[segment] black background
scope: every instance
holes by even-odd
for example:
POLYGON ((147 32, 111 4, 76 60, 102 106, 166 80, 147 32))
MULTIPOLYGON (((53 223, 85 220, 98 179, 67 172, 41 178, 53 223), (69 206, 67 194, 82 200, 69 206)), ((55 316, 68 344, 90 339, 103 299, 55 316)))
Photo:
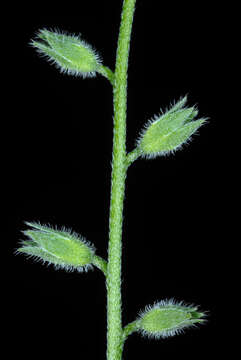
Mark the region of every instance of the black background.
MULTIPOLYGON (((99 359, 105 358, 106 340, 106 297, 104 277, 97 269, 86 274, 68 273, 28 261, 22 256, 13 255, 19 239, 24 238, 20 231, 25 229, 24 221, 37 221, 70 228, 86 237, 97 249, 97 254, 107 258, 108 220, 110 189, 112 134, 112 89, 108 81, 100 76, 94 79, 76 78, 61 74, 37 55, 28 43, 40 28, 56 28, 81 35, 98 50, 107 66, 114 69, 116 45, 122 1, 107 1, 71 2, 52 9, 46 4, 16 9, 12 28, 15 35, 15 52, 11 58, 10 87, 6 89, 9 119, 3 123, 5 144, 2 165, 4 169, 3 188, 6 238, 8 242, 9 258, 7 275, 4 279, 10 316, 8 323, 11 336, 20 356, 29 359, 35 354, 48 358, 60 356, 99 359)), ((209 121, 183 150, 174 155, 153 160, 138 160, 128 171, 126 190, 123 237, 123 324, 134 320, 139 310, 157 300, 173 298, 200 305, 201 309, 209 312, 208 323, 183 335, 159 341, 145 339, 134 333, 125 345, 124 358, 177 358, 193 359, 194 355, 215 355, 218 326, 218 297, 220 282, 220 256, 223 251, 219 241, 217 216, 222 205, 219 195, 218 124, 223 120, 219 109, 222 102, 221 55, 223 50, 222 19, 223 14, 204 2, 184 3, 164 2, 137 0, 129 64, 127 139, 128 152, 134 148, 136 138, 146 121, 183 95, 188 94, 189 104, 198 104, 200 116, 209 117, 209 121)))

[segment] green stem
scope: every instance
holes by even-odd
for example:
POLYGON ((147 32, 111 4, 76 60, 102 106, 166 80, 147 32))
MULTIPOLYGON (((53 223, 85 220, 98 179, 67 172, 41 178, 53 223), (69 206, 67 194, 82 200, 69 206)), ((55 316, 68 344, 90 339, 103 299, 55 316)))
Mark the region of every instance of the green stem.
POLYGON ((95 255, 93 260, 93 264, 103 272, 106 277, 107 275, 107 263, 104 259, 99 256, 95 255))
POLYGON ((114 124, 112 166, 111 189, 110 217, 109 222, 109 244, 108 255, 107 278, 106 284, 107 286, 107 360, 120 360, 122 357, 123 343, 123 334, 121 312, 121 270, 122 238, 123 206, 125 187, 125 181, 127 168, 126 163, 126 120, 127 98, 127 77, 129 50, 130 39, 135 5, 136 0, 124 0, 123 5, 118 43, 116 60, 115 77, 113 89, 114 93, 114 124))
POLYGON ((137 147, 137 148, 132 151, 133 152, 128 153, 126 159, 126 164, 128 168, 141 154, 141 150, 137 147))
POLYGON ((123 343, 126 339, 126 338, 134 332, 138 330, 139 321, 137 320, 135 321, 134 321, 125 326, 123 330, 123 343))
POLYGON ((106 66, 101 65, 99 69, 98 68, 98 72, 108 79, 113 86, 114 86, 114 74, 111 69, 106 66))

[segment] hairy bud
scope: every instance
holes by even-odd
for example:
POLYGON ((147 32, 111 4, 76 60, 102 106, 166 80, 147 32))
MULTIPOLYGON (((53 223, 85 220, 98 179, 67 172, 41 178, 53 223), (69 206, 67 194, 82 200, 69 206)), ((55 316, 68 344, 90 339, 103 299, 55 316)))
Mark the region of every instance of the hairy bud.
POLYGON ((178 149, 186 142, 190 139, 191 135, 195 133, 198 128, 205 122, 205 119, 194 120, 198 113, 197 109, 195 107, 185 108, 184 106, 188 98, 184 97, 166 112, 158 116, 154 117, 154 119, 148 122, 141 134, 141 135, 138 141, 138 146, 143 156, 154 157, 160 155, 165 155, 178 149))
POLYGON ((138 321, 138 328, 142 333, 145 336, 156 338, 164 338, 178 334, 183 331, 183 329, 193 326, 197 323, 205 322, 203 318, 205 315, 204 313, 197 311, 199 307, 190 305, 186 305, 182 303, 177 303, 172 300, 164 300, 157 303, 152 306, 147 306, 145 310, 140 313, 140 317, 138 321))
POLYGON ((93 262, 95 249, 82 237, 68 230, 57 230, 49 227, 34 223, 25 223, 36 230, 28 230, 23 232, 30 240, 20 242, 22 246, 17 251, 17 253, 23 253, 31 256, 38 260, 41 260, 45 263, 52 264, 59 268, 63 268, 68 271, 76 270, 80 272, 89 268, 93 262))
POLYGON ((63 33, 49 31, 45 29, 39 31, 36 40, 31 41, 31 45, 37 49, 40 53, 44 55, 59 68, 61 72, 65 72, 69 74, 74 75, 86 77, 94 76, 96 72, 99 68, 101 64, 100 59, 95 50, 78 36, 71 35, 67 35, 63 33))

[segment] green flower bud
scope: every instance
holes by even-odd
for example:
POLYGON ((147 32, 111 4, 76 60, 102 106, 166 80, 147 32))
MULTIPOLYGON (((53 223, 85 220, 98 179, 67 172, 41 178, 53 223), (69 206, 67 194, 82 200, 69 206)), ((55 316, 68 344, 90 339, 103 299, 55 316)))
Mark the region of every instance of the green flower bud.
POLYGON ((54 229, 49 227, 34 223, 26 223, 36 230, 28 230, 23 232, 29 239, 29 240, 21 242, 22 248, 17 249, 17 253, 24 253, 44 262, 55 265, 56 268, 63 268, 68 271, 76 270, 80 272, 84 270, 88 270, 93 262, 95 249, 82 237, 77 234, 65 229, 61 230, 54 229))
POLYGON ((45 56, 59 68, 61 72, 65 72, 69 74, 78 76, 89 77, 95 76, 96 71, 100 68, 101 62, 99 57, 94 49, 88 44, 82 40, 79 36, 69 35, 62 33, 49 31, 45 29, 39 31, 37 35, 36 42, 34 39, 30 44, 37 49, 39 53, 43 54, 45 56))
POLYGON ((186 305, 182 303, 178 303, 173 300, 164 300, 157 303, 152 306, 147 306, 145 310, 140 313, 140 317, 138 321, 138 330, 140 330, 144 336, 155 338, 164 338, 178 334, 183 331, 183 329, 193 326, 197 323, 201 323, 205 321, 203 318, 205 315, 204 313, 197 311, 199 307, 190 305, 186 305))
POLYGON ((204 118, 194 121, 193 120, 198 114, 196 107, 184 108, 187 98, 184 97, 166 112, 149 121, 142 132, 137 145, 143 156, 146 156, 150 158, 160 155, 165 155, 176 150, 189 140, 192 134, 194 134, 199 127, 205 122, 204 118))

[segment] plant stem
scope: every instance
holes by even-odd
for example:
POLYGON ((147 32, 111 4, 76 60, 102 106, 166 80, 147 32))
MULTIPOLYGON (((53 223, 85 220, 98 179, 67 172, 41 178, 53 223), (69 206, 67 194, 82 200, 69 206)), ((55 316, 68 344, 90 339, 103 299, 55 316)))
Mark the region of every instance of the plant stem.
POLYGON ((134 321, 125 326, 123 330, 123 341, 125 341, 127 337, 133 333, 133 332, 137 331, 138 327, 138 320, 134 321))
POLYGON ((130 39, 135 5, 136 0, 124 0, 123 5, 118 43, 116 59, 115 77, 113 89, 114 97, 114 118, 113 141, 112 169, 111 184, 111 197, 109 227, 109 242, 107 274, 107 360, 120 360, 122 356, 123 344, 122 338, 123 334, 121 312, 121 266, 122 244, 123 203, 124 199, 126 171, 127 171, 126 160, 126 120, 127 98, 127 75, 130 39))
POLYGON ((114 86, 114 74, 111 69, 106 66, 104 66, 102 65, 98 70, 98 72, 108 79, 113 86, 114 86))
POLYGON ((103 272, 106 277, 107 275, 107 263, 104 259, 99 256, 95 255, 93 259, 93 264, 103 272))
POLYGON ((137 147, 137 148, 132 151, 133 152, 128 153, 126 159, 126 164, 128 168, 141 154, 141 150, 137 147))

